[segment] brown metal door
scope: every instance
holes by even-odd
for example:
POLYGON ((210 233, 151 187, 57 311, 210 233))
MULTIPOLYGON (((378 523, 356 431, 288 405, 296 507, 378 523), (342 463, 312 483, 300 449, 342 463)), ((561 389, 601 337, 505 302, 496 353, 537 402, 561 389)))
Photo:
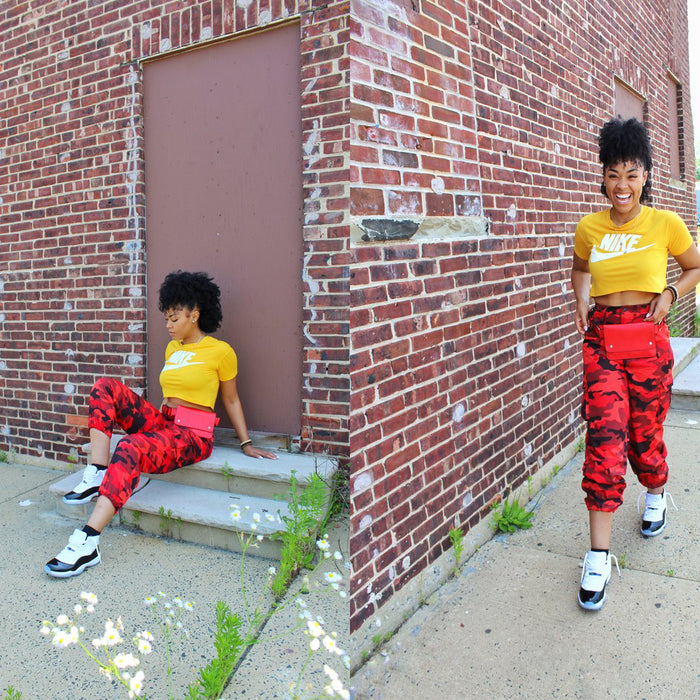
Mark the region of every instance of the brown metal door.
POLYGON ((239 360, 238 387, 250 429, 298 436, 301 422, 302 344, 302 203, 300 51, 299 25, 295 24, 147 63, 144 68, 148 322, 148 397, 160 402, 159 375, 168 338, 157 302, 159 284, 168 272, 179 269, 210 272, 221 287, 225 323, 215 336, 232 344, 239 360))

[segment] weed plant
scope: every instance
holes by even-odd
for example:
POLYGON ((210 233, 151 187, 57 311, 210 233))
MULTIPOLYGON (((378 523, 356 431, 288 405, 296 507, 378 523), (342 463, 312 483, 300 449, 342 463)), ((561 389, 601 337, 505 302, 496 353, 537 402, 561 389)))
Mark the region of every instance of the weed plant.
POLYGON ((449 532, 449 538, 452 546, 455 559, 455 566, 453 569, 453 575, 457 576, 459 572, 460 564, 464 549, 464 532, 459 528, 452 528, 449 532))
POLYGON ((302 568, 309 568, 314 556, 314 544, 317 532, 325 522, 324 513, 326 498, 326 485, 320 476, 315 473, 311 475, 304 490, 300 491, 296 472, 292 470, 287 498, 289 516, 280 516, 285 526, 272 538, 282 540, 282 549, 279 569, 273 581, 272 591, 277 599, 281 598, 290 582, 302 568))
POLYGON ((506 533, 512 533, 519 529, 528 529, 533 526, 531 521, 535 511, 529 511, 522 507, 514 495, 510 501, 507 496, 502 503, 493 505, 492 522, 494 529, 506 533))

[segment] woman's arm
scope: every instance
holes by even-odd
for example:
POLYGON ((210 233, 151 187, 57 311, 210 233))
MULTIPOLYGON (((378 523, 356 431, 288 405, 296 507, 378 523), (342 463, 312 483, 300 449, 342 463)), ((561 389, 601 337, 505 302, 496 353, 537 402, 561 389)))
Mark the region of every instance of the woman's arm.
MULTIPOLYGON (((228 416, 241 442, 246 442, 249 438, 247 427, 240 399, 237 391, 236 378, 227 381, 221 382, 220 387, 222 400, 228 416)), ((243 453, 250 457, 276 459, 278 458, 275 453, 257 448, 250 443, 243 448, 243 453)))
POLYGON ((588 327, 588 311, 590 302, 589 295, 591 284, 591 278, 588 261, 582 259, 574 253, 573 257, 571 273, 571 280, 576 299, 575 320, 575 324, 579 333, 583 335, 588 327))
MULTIPOLYGON (((674 258, 683 271, 680 277, 673 285, 677 290, 679 298, 689 292, 694 291, 700 280, 700 253, 694 243, 688 250, 674 258)), ((658 324, 668 313, 673 301, 673 296, 670 290, 665 290, 651 301, 648 318, 658 324)))

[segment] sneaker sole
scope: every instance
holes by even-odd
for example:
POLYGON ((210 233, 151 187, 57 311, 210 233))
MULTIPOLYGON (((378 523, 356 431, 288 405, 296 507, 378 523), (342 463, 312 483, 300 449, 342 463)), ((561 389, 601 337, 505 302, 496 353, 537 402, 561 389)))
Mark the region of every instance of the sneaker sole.
POLYGON ((60 572, 51 570, 46 564, 44 568, 45 573, 52 577, 59 578, 68 578, 79 575, 84 572, 86 568, 94 566, 101 562, 101 556, 99 553, 96 558, 83 564, 77 569, 70 571, 60 572))
POLYGON ((94 499, 98 497, 99 493, 96 493, 89 496, 75 499, 67 499, 65 495, 62 498, 63 503, 70 505, 82 505, 88 503, 94 499))
POLYGON ((664 522, 664 525, 657 530, 655 531, 649 531, 641 530, 641 535, 642 533, 643 537, 648 538, 654 537, 660 534, 665 530, 666 525, 664 522))
MULTIPOLYGON (((70 505, 83 505, 88 503, 95 499, 99 496, 99 491, 89 496, 80 498, 67 499, 66 494, 62 498, 63 503, 70 505)), ((132 492, 132 494, 137 492, 144 488, 150 481, 149 477, 142 474, 136 487, 132 492)))
POLYGON ((601 609, 606 600, 606 593, 603 597, 599 602, 594 604, 582 602, 578 596, 577 597, 578 602, 580 607, 585 610, 592 611, 597 611, 601 609))

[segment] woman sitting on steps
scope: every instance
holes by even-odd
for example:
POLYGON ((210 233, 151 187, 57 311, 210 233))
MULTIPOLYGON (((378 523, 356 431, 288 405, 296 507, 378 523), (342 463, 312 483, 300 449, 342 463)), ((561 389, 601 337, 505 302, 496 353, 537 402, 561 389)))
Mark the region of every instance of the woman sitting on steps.
POLYGON ((159 309, 164 313, 171 340, 165 350, 165 364, 159 378, 164 398, 159 410, 116 379, 102 378, 93 385, 90 397, 89 420, 91 451, 91 463, 85 468, 82 480, 74 490, 63 497, 66 504, 84 504, 97 497, 97 502, 86 526, 73 532, 66 547, 45 565, 44 570, 50 576, 64 578, 77 575, 101 561, 99 542, 100 533, 133 492, 143 473, 166 473, 207 458, 212 453, 215 416, 213 409, 220 388, 225 410, 241 442, 241 448, 248 457, 277 459, 274 453, 254 447, 248 435, 245 418, 236 386, 237 358, 229 344, 208 335, 218 329, 222 320, 219 288, 207 274, 177 271, 166 276, 159 293, 159 309), (127 433, 119 442, 110 460, 110 437, 117 426, 127 433))

